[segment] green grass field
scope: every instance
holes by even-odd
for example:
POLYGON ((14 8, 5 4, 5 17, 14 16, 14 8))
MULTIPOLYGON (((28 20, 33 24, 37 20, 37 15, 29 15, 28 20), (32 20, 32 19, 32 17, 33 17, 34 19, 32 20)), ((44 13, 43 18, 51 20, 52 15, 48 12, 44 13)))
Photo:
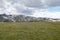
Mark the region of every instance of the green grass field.
POLYGON ((58 22, 1 22, 0 25, 0 40, 60 40, 60 23, 58 22))

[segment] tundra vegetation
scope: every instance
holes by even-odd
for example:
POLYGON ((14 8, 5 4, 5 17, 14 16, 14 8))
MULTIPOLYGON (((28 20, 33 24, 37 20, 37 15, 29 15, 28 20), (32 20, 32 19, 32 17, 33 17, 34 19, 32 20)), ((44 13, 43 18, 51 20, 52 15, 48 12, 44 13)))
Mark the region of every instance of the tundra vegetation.
POLYGON ((0 22, 0 40, 60 40, 60 22, 0 22))

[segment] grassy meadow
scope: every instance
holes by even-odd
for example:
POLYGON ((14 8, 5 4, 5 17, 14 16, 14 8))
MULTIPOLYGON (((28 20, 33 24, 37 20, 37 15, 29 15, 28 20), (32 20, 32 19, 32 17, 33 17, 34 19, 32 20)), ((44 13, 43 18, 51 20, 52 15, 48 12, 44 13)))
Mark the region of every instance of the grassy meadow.
POLYGON ((0 22, 0 40, 60 40, 60 22, 0 22))

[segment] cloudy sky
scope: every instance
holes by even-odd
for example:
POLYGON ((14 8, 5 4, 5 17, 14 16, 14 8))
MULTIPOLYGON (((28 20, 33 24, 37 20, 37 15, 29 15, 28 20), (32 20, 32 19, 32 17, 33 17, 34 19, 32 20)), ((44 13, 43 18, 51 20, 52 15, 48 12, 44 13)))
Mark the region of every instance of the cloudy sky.
POLYGON ((7 14, 17 14, 15 15, 21 14, 28 15, 36 17, 43 17, 56 18, 60 18, 60 0, 0 0, 0 14, 6 13, 7 14))

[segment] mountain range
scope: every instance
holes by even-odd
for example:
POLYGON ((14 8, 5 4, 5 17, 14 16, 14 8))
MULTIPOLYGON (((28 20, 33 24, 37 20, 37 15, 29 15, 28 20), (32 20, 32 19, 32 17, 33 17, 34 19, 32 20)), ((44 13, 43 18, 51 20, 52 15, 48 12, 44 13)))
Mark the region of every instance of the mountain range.
POLYGON ((51 18, 39 17, 38 18, 30 16, 22 15, 10 15, 4 14, 0 14, 0 22, 59 22, 60 20, 60 19, 55 18, 51 18))

